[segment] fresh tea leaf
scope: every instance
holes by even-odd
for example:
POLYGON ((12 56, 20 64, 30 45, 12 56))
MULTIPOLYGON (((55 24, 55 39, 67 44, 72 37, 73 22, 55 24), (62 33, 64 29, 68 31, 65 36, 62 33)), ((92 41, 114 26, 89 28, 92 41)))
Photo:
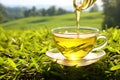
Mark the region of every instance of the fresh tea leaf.
POLYGON ((113 66, 112 68, 109 69, 112 71, 120 69, 120 65, 115 65, 117 66, 113 66))
POLYGON ((16 65, 12 59, 8 58, 7 60, 9 65, 13 68, 13 69, 18 70, 16 65))
POLYGON ((2 65, 4 61, 3 58, 0 57, 0 65, 2 65))
POLYGON ((38 71, 39 66, 35 59, 32 57, 31 56, 32 63, 36 68, 38 71))

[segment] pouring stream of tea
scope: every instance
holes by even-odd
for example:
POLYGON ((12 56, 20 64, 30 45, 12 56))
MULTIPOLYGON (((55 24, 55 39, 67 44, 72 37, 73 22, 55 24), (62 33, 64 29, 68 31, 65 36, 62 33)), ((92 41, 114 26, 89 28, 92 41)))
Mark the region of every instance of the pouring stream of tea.
POLYGON ((76 11, 76 21, 77 27, 79 30, 80 26, 80 15, 81 11, 91 6, 96 0, 73 0, 73 5, 76 11))

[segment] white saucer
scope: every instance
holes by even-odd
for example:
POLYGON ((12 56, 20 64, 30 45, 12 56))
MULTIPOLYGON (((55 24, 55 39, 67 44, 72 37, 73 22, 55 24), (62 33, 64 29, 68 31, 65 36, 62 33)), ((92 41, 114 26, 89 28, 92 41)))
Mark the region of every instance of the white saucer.
POLYGON ((46 52, 46 55, 54 61, 55 61, 59 64, 61 64, 67 66, 86 66, 96 62, 106 54, 104 50, 97 51, 91 52, 86 56, 83 58, 79 60, 69 60, 64 57, 55 47, 54 49, 52 49, 46 52))

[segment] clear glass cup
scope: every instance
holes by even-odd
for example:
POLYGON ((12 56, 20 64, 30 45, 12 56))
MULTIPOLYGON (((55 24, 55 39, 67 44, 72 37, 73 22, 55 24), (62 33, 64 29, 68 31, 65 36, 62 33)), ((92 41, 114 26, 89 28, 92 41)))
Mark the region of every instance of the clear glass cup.
POLYGON ((103 35, 100 35, 99 33, 99 29, 90 27, 80 27, 78 30, 77 27, 59 27, 61 28, 56 28, 52 29, 53 37, 55 43, 57 48, 66 59, 71 60, 79 60, 83 58, 89 53, 92 51, 96 51, 101 49, 106 46, 107 42, 107 37, 103 35), (97 43, 97 47, 94 46, 96 46, 95 42, 96 43, 98 39, 104 39, 103 42, 102 42, 98 44, 97 43))

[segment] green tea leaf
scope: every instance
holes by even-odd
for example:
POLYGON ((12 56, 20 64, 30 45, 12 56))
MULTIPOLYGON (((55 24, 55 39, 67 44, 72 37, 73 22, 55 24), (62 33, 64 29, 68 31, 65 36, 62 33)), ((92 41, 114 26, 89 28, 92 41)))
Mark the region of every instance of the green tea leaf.
POLYGON ((5 73, 4 75, 0 75, 0 80, 2 80, 6 75, 5 73))
POLYGON ((20 47, 20 51, 22 51, 24 47, 23 43, 21 43, 20 47))
POLYGON ((0 65, 2 65, 4 61, 3 58, 0 57, 0 65))
POLYGON ((12 59, 8 58, 7 60, 9 65, 12 66, 13 69, 18 70, 16 65, 12 59))
POLYGON ((39 66, 36 61, 33 57, 31 57, 32 63, 36 68, 37 70, 39 66))
POLYGON ((113 34, 113 39, 116 39, 118 34, 118 30, 115 30, 113 34))
POLYGON ((120 69, 120 65, 118 65, 111 67, 110 70, 112 71, 120 69))

